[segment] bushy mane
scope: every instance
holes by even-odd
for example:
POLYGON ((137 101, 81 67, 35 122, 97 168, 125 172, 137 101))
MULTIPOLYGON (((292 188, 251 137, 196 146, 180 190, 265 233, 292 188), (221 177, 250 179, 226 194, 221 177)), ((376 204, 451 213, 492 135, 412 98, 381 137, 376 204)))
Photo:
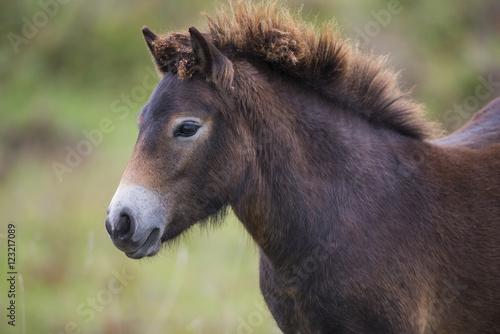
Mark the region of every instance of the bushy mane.
MULTIPOLYGON (((340 36, 340 32, 334 22, 325 23, 318 31, 315 25, 304 21, 299 12, 292 13, 274 3, 268 4, 248 4, 244 1, 231 4, 229 11, 221 10, 213 17, 206 15, 210 33, 205 35, 222 52, 230 57, 258 59, 269 64, 273 68, 284 75, 296 78, 343 108, 349 110, 366 119, 376 126, 389 128, 411 137, 424 139, 433 134, 433 126, 423 120, 422 116, 423 108, 408 97, 408 92, 404 92, 398 87, 397 76, 392 70, 386 68, 386 58, 363 54, 353 42, 340 36)), ((191 77, 197 69, 189 42, 189 34, 173 33, 156 41, 153 52, 157 58, 164 59, 163 66, 159 66, 161 71, 177 73, 182 77, 191 77)))

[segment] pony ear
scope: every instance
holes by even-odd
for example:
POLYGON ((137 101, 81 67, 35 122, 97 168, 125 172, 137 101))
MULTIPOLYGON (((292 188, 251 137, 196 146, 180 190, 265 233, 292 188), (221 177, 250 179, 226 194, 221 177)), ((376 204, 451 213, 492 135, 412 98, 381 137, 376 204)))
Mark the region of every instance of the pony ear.
POLYGON ((234 75, 234 70, 232 62, 216 48, 214 44, 211 42, 201 33, 194 27, 189 27, 189 33, 191 37, 191 44, 198 68, 202 75, 208 80, 219 86, 223 89, 231 89, 234 75))
POLYGON ((153 44, 159 37, 151 31, 148 27, 144 26, 142 29, 143 36, 150 51, 153 55, 154 57, 154 44, 153 44))
POLYGON ((151 55, 160 72, 165 73, 167 70, 163 61, 161 61, 155 51, 155 44, 159 39, 160 38, 147 27, 145 25, 142 29, 143 36, 145 40, 151 55))

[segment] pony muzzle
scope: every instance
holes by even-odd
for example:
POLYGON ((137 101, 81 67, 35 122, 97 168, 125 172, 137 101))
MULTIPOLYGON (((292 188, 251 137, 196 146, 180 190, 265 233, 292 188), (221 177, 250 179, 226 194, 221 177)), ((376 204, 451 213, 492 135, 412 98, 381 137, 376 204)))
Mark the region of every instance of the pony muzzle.
POLYGON ((115 194, 107 211, 108 215, 105 221, 105 227, 113 243, 117 248, 125 253, 128 257, 136 259, 155 255, 161 249, 161 238, 166 226, 166 211, 161 196, 154 192, 139 185, 133 184, 120 184, 115 194))

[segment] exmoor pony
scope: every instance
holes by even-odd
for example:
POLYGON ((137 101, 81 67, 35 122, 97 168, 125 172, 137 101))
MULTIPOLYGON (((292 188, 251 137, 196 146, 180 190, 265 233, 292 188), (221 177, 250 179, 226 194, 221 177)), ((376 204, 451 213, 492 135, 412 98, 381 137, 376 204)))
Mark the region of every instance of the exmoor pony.
POLYGON ((160 36, 143 27, 144 39, 162 78, 138 118, 139 136, 129 163, 109 207, 105 225, 114 245, 129 257, 137 259, 157 254, 163 243, 171 241, 198 222, 218 222, 230 207, 258 246, 260 257, 260 287, 267 305, 283 333, 500 333, 500 99, 494 100, 461 129, 445 138, 435 139, 434 127, 422 118, 423 108, 398 87, 396 75, 385 66, 384 59, 360 52, 353 43, 341 37, 333 24, 326 24, 319 30, 276 4, 248 4, 240 1, 214 18, 207 16, 209 31, 201 32, 192 26, 188 31, 160 36))

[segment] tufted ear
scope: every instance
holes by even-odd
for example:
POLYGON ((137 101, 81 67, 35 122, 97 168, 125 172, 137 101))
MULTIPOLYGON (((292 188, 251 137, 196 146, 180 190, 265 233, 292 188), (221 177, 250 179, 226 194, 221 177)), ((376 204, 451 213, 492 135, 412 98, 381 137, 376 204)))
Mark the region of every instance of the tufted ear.
POLYGON ((154 44, 153 44, 159 37, 151 31, 148 27, 144 26, 142 29, 142 32, 147 45, 151 53, 154 55, 154 44))
POLYGON ((234 70, 232 62, 216 48, 214 44, 211 42, 201 33, 194 27, 189 27, 189 33, 191 37, 191 44, 193 51, 199 70, 204 77, 218 86, 223 89, 231 89, 234 75, 234 70))
POLYGON ((167 71, 163 68, 164 66, 164 62, 160 60, 158 56, 155 51, 155 42, 159 40, 159 37, 155 34, 148 28, 145 25, 142 29, 143 36, 145 40, 149 50, 159 70, 163 72, 167 71))

